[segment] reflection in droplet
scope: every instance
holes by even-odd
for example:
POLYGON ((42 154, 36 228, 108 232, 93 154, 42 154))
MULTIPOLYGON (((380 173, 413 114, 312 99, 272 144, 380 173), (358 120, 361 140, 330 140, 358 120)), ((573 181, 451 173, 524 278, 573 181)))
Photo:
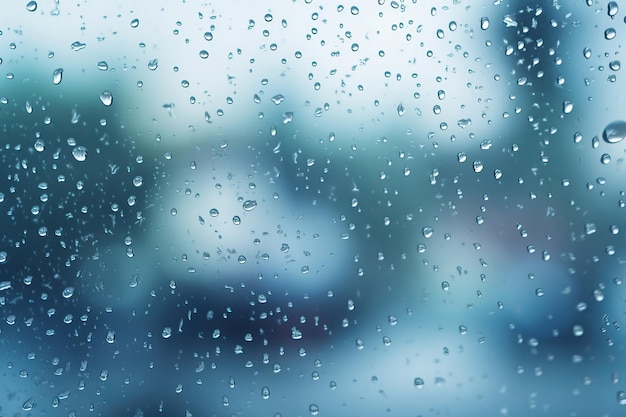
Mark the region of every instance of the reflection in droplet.
POLYGON ((100 95, 100 100, 105 106, 109 106, 112 104, 113 98, 112 92, 109 90, 104 90, 100 95))

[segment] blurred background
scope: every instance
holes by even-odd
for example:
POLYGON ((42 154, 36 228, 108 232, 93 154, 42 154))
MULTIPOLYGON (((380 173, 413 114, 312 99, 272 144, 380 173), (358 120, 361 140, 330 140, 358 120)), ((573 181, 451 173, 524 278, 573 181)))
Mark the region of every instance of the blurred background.
POLYGON ((617 3, 588 0, 565 2, 418 2, 413 0, 341 3, 328 1, 256 2, 239 0, 209 3, 194 1, 83 2, 11 1, 0 16, 0 228, 2 235, 0 251, 0 416, 310 416, 405 416, 510 415, 619 416, 626 405, 624 314, 625 187, 623 167, 626 130, 620 57, 626 20, 617 3))

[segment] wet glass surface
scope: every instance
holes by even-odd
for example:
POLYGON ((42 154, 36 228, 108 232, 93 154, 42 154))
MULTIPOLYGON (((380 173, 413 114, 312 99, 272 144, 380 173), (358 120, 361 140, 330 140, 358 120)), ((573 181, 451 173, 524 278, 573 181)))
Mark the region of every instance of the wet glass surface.
POLYGON ((221 1, 61 2, 7 1, 0 17, 0 346, 0 415, 7 416, 424 416, 497 415, 508 416, 620 416, 626 407, 624 352, 626 190, 624 159, 626 130, 621 55, 626 23, 620 3, 591 0, 532 4, 521 1, 388 1, 343 3, 311 0, 285 2, 221 1))

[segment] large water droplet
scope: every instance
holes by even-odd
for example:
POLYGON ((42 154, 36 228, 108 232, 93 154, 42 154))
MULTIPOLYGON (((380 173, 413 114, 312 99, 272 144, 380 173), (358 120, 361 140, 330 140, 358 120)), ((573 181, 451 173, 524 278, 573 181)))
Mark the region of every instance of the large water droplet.
POLYGON ((113 98, 112 92, 109 90, 104 90, 100 95, 100 100, 105 106, 109 106, 112 104, 113 98))
POLYGON ((621 120, 617 120, 608 124, 605 128, 602 135, 604 140, 608 143, 617 143, 622 141, 626 136, 626 121, 621 120))
POLYGON ((77 146, 72 150, 72 154, 76 161, 82 162, 86 160, 87 156, 87 151, 86 147, 82 146, 77 146))

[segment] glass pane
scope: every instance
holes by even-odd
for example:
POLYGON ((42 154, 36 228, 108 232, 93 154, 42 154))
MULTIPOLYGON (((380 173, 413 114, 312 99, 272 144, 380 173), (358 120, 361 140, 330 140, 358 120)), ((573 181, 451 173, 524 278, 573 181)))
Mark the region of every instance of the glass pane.
POLYGON ((618 416, 626 404, 623 358, 625 214, 624 158, 626 129, 621 62, 625 17, 618 3, 594 0, 534 3, 498 0, 492 2, 391 0, 346 3, 312 0, 286 2, 220 1, 67 2, 38 0, 5 2, 0 20, 0 234, 0 339, 2 347, 0 413, 7 416, 59 415, 64 416, 300 416, 579 415, 618 416))

